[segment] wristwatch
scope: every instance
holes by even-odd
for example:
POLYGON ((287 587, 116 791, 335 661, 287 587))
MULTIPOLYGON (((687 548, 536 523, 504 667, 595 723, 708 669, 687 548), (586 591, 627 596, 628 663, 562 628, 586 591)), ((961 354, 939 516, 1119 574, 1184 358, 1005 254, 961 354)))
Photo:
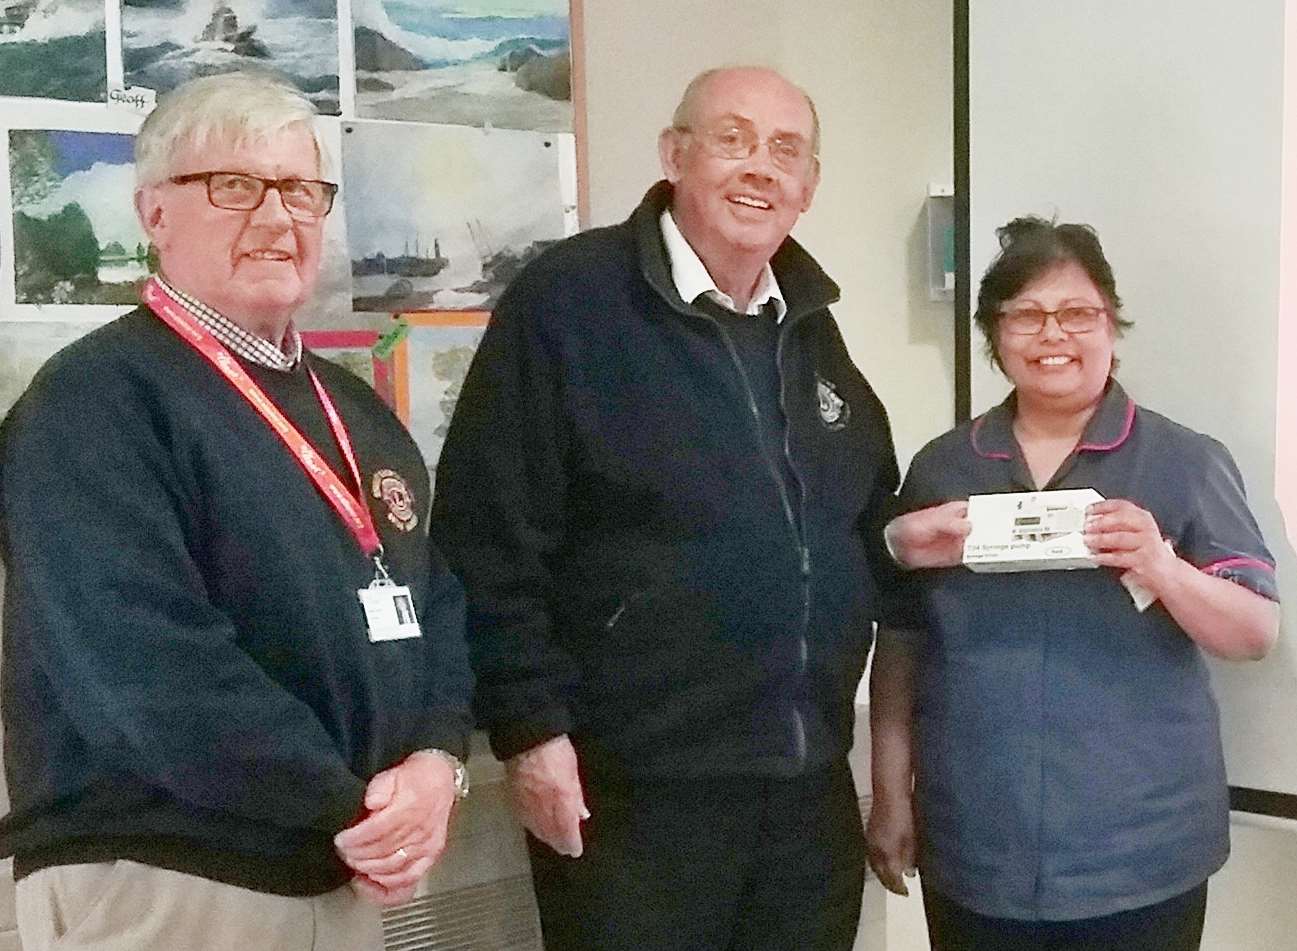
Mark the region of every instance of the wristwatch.
POLYGON ((452 766, 456 800, 462 800, 468 797, 470 786, 470 780, 466 766, 460 759, 450 752, 440 749, 432 748, 421 751, 440 757, 452 766))

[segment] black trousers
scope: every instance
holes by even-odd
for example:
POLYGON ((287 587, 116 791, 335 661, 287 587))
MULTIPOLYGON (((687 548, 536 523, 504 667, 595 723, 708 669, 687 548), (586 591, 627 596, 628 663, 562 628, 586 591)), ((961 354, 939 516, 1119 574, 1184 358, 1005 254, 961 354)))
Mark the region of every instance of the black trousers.
POLYGON ((1198 951, 1204 924, 1207 886, 1205 882, 1200 886, 1160 903, 1106 916, 1061 922, 1016 920, 981 916, 926 886, 923 892, 931 948, 935 951, 1198 951))
POLYGON ((585 855, 578 859, 562 857, 529 836, 531 861, 546 951, 849 951, 856 933, 864 881, 865 855, 862 823, 854 785, 845 761, 832 769, 793 779, 746 778, 652 781, 594 774, 583 777, 592 818, 583 825, 585 855))

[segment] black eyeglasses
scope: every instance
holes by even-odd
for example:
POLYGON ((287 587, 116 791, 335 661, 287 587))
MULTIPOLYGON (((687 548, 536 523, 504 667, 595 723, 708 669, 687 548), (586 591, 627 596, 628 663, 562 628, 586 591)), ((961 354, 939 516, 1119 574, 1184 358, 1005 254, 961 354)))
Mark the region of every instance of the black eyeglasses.
POLYGON ((1049 317, 1054 317, 1060 329, 1066 333, 1075 334, 1090 332, 1096 329, 1108 311, 1105 307, 1088 306, 1069 306, 1053 310, 1032 307, 1002 310, 999 315, 999 325, 1005 332, 1016 335, 1035 335, 1043 330, 1049 317))
MULTIPOLYGON (((708 151, 715 157, 734 160, 747 159, 755 153, 761 142, 754 128, 749 123, 730 120, 720 122, 703 130, 690 127, 678 127, 679 131, 695 135, 708 151)), ((811 163, 816 157, 809 143, 801 136, 794 133, 778 133, 765 140, 772 161, 777 167, 791 174, 801 174, 807 171, 811 163)))
POLYGON ((268 190, 275 189, 290 216, 303 220, 322 218, 330 212, 338 186, 327 181, 292 178, 269 179, 238 172, 212 171, 173 176, 168 181, 182 185, 201 181, 205 183, 209 202, 215 207, 228 210, 250 211, 260 207, 268 190))

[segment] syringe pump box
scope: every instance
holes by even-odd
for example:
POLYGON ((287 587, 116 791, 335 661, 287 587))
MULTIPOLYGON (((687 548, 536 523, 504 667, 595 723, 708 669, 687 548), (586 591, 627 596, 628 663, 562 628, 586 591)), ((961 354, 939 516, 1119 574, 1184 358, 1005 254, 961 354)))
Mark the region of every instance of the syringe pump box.
POLYGON ((969 496, 967 517, 973 525, 964 547, 963 562, 969 569, 979 572, 1008 572, 1092 568, 1097 566, 1083 538, 1087 506, 1104 499, 1095 489, 1083 489, 977 495, 969 496))

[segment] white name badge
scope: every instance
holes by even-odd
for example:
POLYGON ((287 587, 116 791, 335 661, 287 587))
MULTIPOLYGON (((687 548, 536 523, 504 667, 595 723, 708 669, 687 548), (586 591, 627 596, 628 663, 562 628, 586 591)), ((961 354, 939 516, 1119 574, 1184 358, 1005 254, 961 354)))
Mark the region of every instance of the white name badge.
POLYGON ((409 587, 396 585, 390 581, 376 580, 369 587, 360 589, 357 593, 364 612, 370 641, 378 642, 420 637, 421 632, 415 612, 413 599, 409 587))

